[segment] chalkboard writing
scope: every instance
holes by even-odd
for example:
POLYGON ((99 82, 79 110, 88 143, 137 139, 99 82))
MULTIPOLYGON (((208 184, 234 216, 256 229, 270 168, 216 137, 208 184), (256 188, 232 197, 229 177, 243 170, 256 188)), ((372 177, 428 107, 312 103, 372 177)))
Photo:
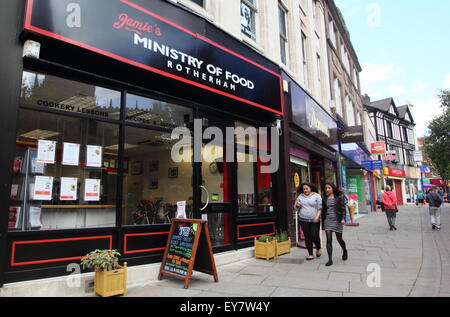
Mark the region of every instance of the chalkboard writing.
POLYGON ((173 219, 167 245, 161 265, 158 279, 161 280, 164 274, 185 280, 185 288, 189 288, 190 278, 194 269, 214 276, 215 282, 218 282, 218 278, 207 225, 205 221, 188 219, 173 219))
POLYGON ((173 234, 170 238, 169 248, 166 260, 164 264, 164 269, 165 271, 186 276, 189 266, 191 259, 194 240, 198 227, 198 223, 180 223, 178 222, 174 224, 174 229, 173 234))

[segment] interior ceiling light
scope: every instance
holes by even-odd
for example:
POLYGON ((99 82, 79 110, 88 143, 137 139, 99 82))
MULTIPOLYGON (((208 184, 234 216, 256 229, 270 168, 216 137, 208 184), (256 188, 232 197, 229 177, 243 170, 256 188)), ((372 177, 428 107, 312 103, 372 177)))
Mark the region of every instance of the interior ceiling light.
POLYGON ((58 132, 51 131, 47 130, 36 129, 36 130, 31 131, 23 134, 19 136, 21 137, 29 139, 38 140, 44 140, 61 134, 58 132))

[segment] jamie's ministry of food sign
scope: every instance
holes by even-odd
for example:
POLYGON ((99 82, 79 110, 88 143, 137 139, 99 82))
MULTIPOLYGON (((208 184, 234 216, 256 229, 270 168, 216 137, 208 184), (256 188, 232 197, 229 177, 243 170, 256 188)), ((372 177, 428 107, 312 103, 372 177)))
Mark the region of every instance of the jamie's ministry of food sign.
POLYGON ((195 33, 128 0, 28 0, 24 28, 26 30, 69 43, 169 78, 278 114, 283 115, 281 76, 249 59, 234 52, 199 34, 195 33))

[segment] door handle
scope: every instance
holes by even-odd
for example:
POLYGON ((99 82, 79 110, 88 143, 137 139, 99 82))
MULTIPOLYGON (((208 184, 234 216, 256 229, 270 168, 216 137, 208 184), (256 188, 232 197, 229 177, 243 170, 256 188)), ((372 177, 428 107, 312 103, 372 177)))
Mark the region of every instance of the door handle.
POLYGON ((206 209, 209 204, 209 193, 206 187, 202 185, 200 186, 204 191, 205 189, 205 191, 207 195, 207 201, 204 207, 199 210, 202 211, 206 209))

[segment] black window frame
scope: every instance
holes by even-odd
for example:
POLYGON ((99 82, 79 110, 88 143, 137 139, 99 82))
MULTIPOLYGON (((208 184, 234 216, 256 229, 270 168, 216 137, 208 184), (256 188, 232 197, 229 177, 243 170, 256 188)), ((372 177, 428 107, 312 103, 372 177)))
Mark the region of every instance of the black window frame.
MULTIPOLYGON (((120 119, 105 118, 89 114, 81 114, 57 110, 50 108, 27 104, 20 101, 20 97, 18 104, 18 111, 22 109, 74 118, 98 121, 111 124, 118 125, 119 135, 118 166, 123 168, 118 168, 117 172, 116 205, 116 219, 115 226, 110 228, 132 228, 136 225, 127 225, 123 224, 123 206, 124 157, 125 133, 126 127, 140 128, 153 131, 167 133, 171 133, 173 129, 127 121, 126 118, 126 98, 127 94, 131 94, 164 102, 171 103, 175 105, 188 108, 192 110, 192 116, 194 119, 197 106, 193 103, 174 98, 170 98, 153 93, 149 91, 141 91, 138 89, 129 89, 111 84, 110 80, 91 74, 82 74, 78 73, 72 74, 68 74, 64 71, 65 67, 62 66, 63 70, 55 71, 49 70, 45 67, 39 67, 29 66, 25 64, 21 72, 32 72, 52 76, 85 84, 105 88, 112 90, 117 91, 121 94, 120 109, 120 119)), ((85 230, 89 228, 79 229, 74 228, 72 229, 40 230, 47 232, 59 232, 65 230, 85 230)), ((150 224, 148 225, 139 225, 139 228, 159 226, 162 224, 150 224)), ((98 230, 103 230, 110 227, 102 227, 98 230)), ((193 174, 195 173, 193 167, 193 174)))

